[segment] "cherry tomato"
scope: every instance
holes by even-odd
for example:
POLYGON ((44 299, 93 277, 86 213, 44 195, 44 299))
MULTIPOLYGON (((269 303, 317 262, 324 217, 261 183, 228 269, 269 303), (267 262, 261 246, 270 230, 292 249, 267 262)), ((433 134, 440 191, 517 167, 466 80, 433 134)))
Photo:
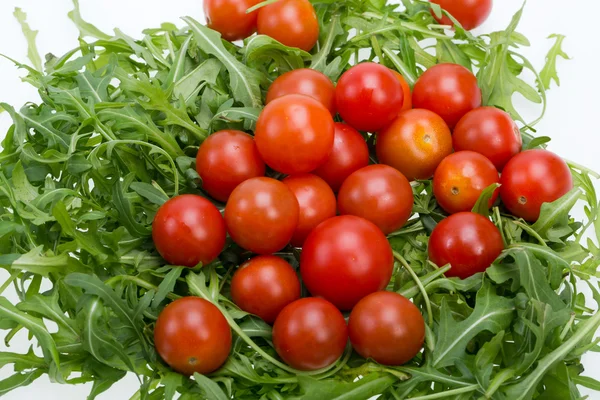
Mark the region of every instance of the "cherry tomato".
POLYGON ((477 273, 485 271, 501 253, 504 247, 503 240, 499 230, 489 219, 479 214, 468 212, 461 212, 450 216, 436 225, 430 237, 428 250, 430 259, 438 266, 451 265, 451 269, 445 275, 449 277, 457 277, 465 279, 477 273))
POLYGON ((335 104, 335 86, 327 76, 318 71, 307 68, 290 71, 278 77, 270 86, 266 96, 266 102, 267 104, 276 99, 291 94, 299 94, 308 96, 316 100, 329 110, 332 115, 336 115, 335 104))
POLYGON ((408 83, 402 75, 396 71, 392 70, 392 71, 396 76, 400 82, 403 90, 404 98, 403 104, 400 110, 400 112, 406 111, 407 110, 412 109, 412 98, 411 89, 408 83))
POLYGON ((364 218, 372 222, 380 228, 386 235, 402 227, 411 215, 414 200, 412 188, 408 180, 397 170, 386 165, 377 164, 365 167, 355 172, 346 179, 338 195, 338 209, 341 215, 349 214, 364 218))
POLYGON ((264 177, 248 179, 238 186, 231 195, 225 209, 225 221, 230 235, 234 242, 246 249, 259 254, 269 254, 279 251, 288 244, 298 224, 299 218, 299 205, 293 192, 283 183, 274 179, 264 177))
POLYGON ((423 346, 425 334, 425 323, 419 310, 412 302, 401 295, 394 292, 380 291, 367 296, 357 303, 350 315, 348 326, 350 340, 355 351, 365 358, 370 358, 381 364, 393 366, 405 364, 418 354, 423 346))
POLYGON ((440 115, 452 130, 465 114, 473 109, 481 106, 482 100, 481 91, 478 86, 476 77, 465 67, 455 64, 438 64, 425 71, 417 81, 413 89, 412 101, 415 108, 422 108, 430 110, 440 115))
POLYGON ((555 201, 570 191, 573 187, 572 175, 568 166, 561 158, 549 151, 536 149, 523 152, 512 158, 504 168, 501 178, 500 196, 505 206, 513 215, 532 222, 539 218, 542 204, 555 201))
POLYGON ((209 195, 217 200, 225 202, 231 193, 239 184, 248 179, 265 175, 265 165, 251 136, 243 132, 234 130, 224 130, 210 135, 201 145, 197 156, 196 169, 202 180, 202 187, 209 195))
POLYGON ((371 293, 384 289, 390 281, 393 267, 393 259, 391 247, 386 238, 376 225, 360 217, 346 215, 332 218, 322 223, 311 232, 304 244, 300 262, 300 270, 304 284, 312 295, 322 297, 331 302, 341 310, 350 310, 361 299, 371 293))
POLYGON ((347 177, 355 171, 369 164, 369 149, 364 139, 358 131, 348 125, 341 123, 335 123, 334 143, 332 151, 326 162, 314 171, 315 174, 325 180, 335 192, 339 191, 342 184, 347 177))
POLYGON ((301 247, 309 233, 318 225, 322 222, 336 215, 336 199, 332 190, 324 180, 315 175, 309 174, 299 174, 286 177, 283 181, 295 195, 298 201, 300 209, 299 223, 291 240, 291 244, 297 247, 301 247))
POLYGON ((309 52, 317 42, 319 35, 319 26, 316 14, 313 5, 307 0, 280 0, 276 2, 260 8, 258 14, 258 33, 269 36, 283 44, 290 47, 296 47, 309 52))
MULTIPOLYGON (((462 26, 465 30, 471 30, 483 24, 490 14, 492 9, 492 0, 431 0, 431 2, 439 5, 445 10, 449 12, 455 19, 459 21, 462 26)), ((447 25, 453 25, 452 21, 445 15, 441 18, 436 17, 432 12, 435 18, 439 23, 447 25)))
POLYGON ((430 178, 441 161, 452 152, 452 139, 450 131, 443 119, 431 111, 420 109, 412 109, 402 113, 385 129, 377 135, 376 152, 380 162, 394 167, 411 180, 430 178))
POLYGON ((299 279, 291 265, 281 258, 269 255, 254 257, 242 265, 235 273, 231 281, 231 293, 232 299, 242 310, 258 316, 268 323, 273 323, 280 312, 287 305, 300 298, 301 290, 299 279))
POLYGON ((226 360, 230 352, 232 340, 231 330, 227 321, 219 309, 211 303, 198 297, 184 297, 169 304, 159 315, 154 330, 154 339, 156 350, 163 360, 176 371, 186 375, 191 375, 196 372, 202 374, 208 374, 218 369, 226 360))
POLYGON ((207 19, 207 26, 212 29, 218 31, 225 40, 232 41, 244 39, 256 32, 258 12, 254 12, 247 14, 246 10, 252 7, 260 2, 260 0, 204 0, 204 13, 207 19))
POLYGON ((456 126, 453 132, 453 144, 455 151, 468 150, 474 151, 482 154, 492 161, 492 162, 500 172, 510 159, 521 151, 522 145, 522 137, 519 129, 508 113, 493 107, 479 107, 467 113, 459 122, 456 126))
POLYGON ((347 326, 344 318, 340 311, 331 303, 321 298, 303 298, 290 304, 283 309, 275 321, 273 328, 273 342, 275 349, 281 358, 291 367, 301 370, 315 370, 327 367, 332 364, 341 357, 348 340, 347 326))
POLYGON ((224 247, 226 239, 226 228, 225 223, 218 209, 208 200, 200 196, 188 194, 175 197, 169 200, 160 207, 154 219, 152 226, 152 235, 155 246, 162 257, 170 264, 193 267, 200 263, 207 264, 216 259, 224 247))
MULTIPOLYGON (((441 207, 450 214, 466 211, 471 211, 482 193, 486 188, 500 180, 498 172, 490 160, 478 153, 470 151, 460 151, 446 157, 439 165, 434 174, 433 185, 434 194, 441 207)), ((490 200, 489 204, 490 208, 498 196, 497 189, 490 200)))
POLYGON ((265 107, 258 119, 255 132, 255 138, 258 149, 267 165, 279 172, 290 174, 309 172, 315 169, 325 162, 332 151, 334 138, 334 124, 332 116, 324 106, 312 98, 302 95, 288 95, 274 100, 265 107))
POLYGON ((335 93, 337 110, 344 121, 353 127, 359 130, 374 132, 379 130, 386 126, 396 117, 403 106, 404 94, 402 86, 396 75, 389 69, 381 65, 370 62, 365 62, 352 67, 342 75, 338 82, 335 93))

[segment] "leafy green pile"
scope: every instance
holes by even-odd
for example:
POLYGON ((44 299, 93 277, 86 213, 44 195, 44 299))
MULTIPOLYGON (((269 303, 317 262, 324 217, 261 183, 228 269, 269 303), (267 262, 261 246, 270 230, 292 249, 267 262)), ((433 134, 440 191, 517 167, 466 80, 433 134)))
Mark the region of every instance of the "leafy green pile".
MULTIPOLYGON (((531 226, 493 207, 491 217, 501 231, 508 248, 487 272, 462 280, 442 276, 449 267, 438 268, 427 261, 428 233, 444 215, 434 200, 430 181, 416 185, 414 215, 405 228, 389 236, 397 261, 390 289, 409 297, 421 308, 427 322, 425 351, 404 367, 385 367, 360 358, 349 349, 337 363, 323 371, 298 372, 279 361, 270 341, 271 327, 238 309, 228 298, 230 276, 247 254, 231 243, 215 264, 191 269, 167 265, 155 252, 150 235, 152 218, 160 205, 176 194, 199 193, 201 184, 193 166, 198 146, 209 134, 224 127, 252 130, 270 82, 285 71, 306 66, 322 71, 334 80, 358 60, 373 59, 401 72, 411 85, 426 68, 440 62, 455 62, 477 72, 485 104, 501 107, 522 123, 526 147, 542 146, 548 139, 531 137, 536 121, 524 121, 511 100, 516 92, 545 109, 545 93, 553 79, 557 84, 556 58, 565 56, 558 35, 540 74, 518 50, 530 43, 516 31, 522 10, 517 13, 506 30, 476 37, 458 27, 452 32, 434 22, 428 2, 404 0, 398 8, 380 0, 314 1, 321 27, 321 38, 311 54, 282 45, 267 36, 252 36, 240 46, 221 41, 219 35, 188 16, 182 29, 170 24, 147 30, 139 41, 117 30, 112 37, 82 19, 76 2, 70 16, 80 31, 79 46, 60 57, 48 55, 43 68, 35 46, 35 35, 19 9, 16 14, 29 41, 29 57, 35 67, 14 63, 29 72, 24 80, 39 89, 41 104, 28 103, 18 110, 1 103, 14 121, 3 142, 0 154, 0 266, 10 273, 0 292, 12 285, 20 298, 16 306, 0 296, 0 328, 7 330, 6 343, 23 328, 36 338, 42 352, 0 353, 0 366, 14 365, 15 374, 0 382, 0 394, 28 384, 45 373, 56 383, 93 382, 90 400, 132 371, 142 384, 134 399, 171 399, 179 392, 182 399, 365 399, 381 393, 380 399, 581 399, 577 384, 600 390, 600 383, 582 374, 581 356, 588 351, 600 351, 594 336, 600 322, 600 314, 587 307, 584 295, 577 291, 577 281, 586 280, 599 304, 600 292, 588 279, 598 276, 600 250, 590 237, 600 237, 599 202, 591 180, 599 175, 572 165, 576 188, 559 201, 544 206, 540 220, 531 226), (152 343, 153 324, 162 308, 171 300, 186 295, 197 295, 218 305, 234 331, 233 351, 227 363, 213 375, 187 378, 171 371, 158 357, 152 343), (578 201, 585 203, 586 221, 576 222, 568 214, 578 201), (51 290, 40 290, 43 281, 51 283, 51 290), (55 322, 58 329, 48 329, 47 320, 55 322), (533 72, 534 83, 526 82, 533 72)), ((291 248, 280 254, 297 266, 298 252, 291 248)))

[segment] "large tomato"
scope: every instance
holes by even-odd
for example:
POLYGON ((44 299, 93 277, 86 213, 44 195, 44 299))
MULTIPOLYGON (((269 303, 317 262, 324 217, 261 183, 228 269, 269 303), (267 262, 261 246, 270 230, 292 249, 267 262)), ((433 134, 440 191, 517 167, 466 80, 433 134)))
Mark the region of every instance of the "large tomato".
POLYGON ((281 0, 260 8, 258 14, 258 33, 269 36, 287 46, 292 47, 296 47, 309 52, 317 42, 319 35, 319 26, 316 14, 313 5, 307 0, 281 0))
POLYGON ((249 179, 238 186, 231 195, 225 209, 225 220, 230 236, 237 244, 246 249, 259 254, 269 254, 279 251, 288 244, 298 224, 299 218, 299 205, 293 192, 284 183, 270 178, 263 177, 249 179))
POLYGON ((226 228, 225 223, 218 209, 208 200, 200 196, 188 194, 175 197, 169 200, 160 207, 154 219, 152 226, 152 235, 155 246, 163 258, 170 264, 194 267, 199 263, 207 264, 216 259, 224 247, 226 239, 226 228))
POLYGON ((156 350, 163 360, 176 371, 186 375, 191 375, 196 372, 202 374, 208 374, 219 368, 226 360, 231 349, 232 337, 228 322, 216 306, 206 300, 196 297, 184 297, 169 304, 159 315, 154 330, 154 339, 156 350))
POLYGON ((400 82, 401 84, 404 96, 403 104, 400 110, 401 112, 407 110, 412 109, 412 98, 411 89, 408 83, 405 79, 399 72, 392 70, 392 71, 396 76, 400 82))
POLYGON ((409 180, 424 179, 430 178, 441 161, 452 152, 452 139, 450 130, 442 118, 430 111, 421 109, 412 109, 402 113, 385 129, 377 135, 376 151, 379 162, 392 166, 404 174, 409 180))
POLYGON ((259 151, 266 164, 277 171, 287 174, 305 173, 314 170, 326 161, 332 151, 334 139, 334 122, 331 114, 321 103, 309 97, 302 95, 288 95, 271 101, 264 109, 258 119, 255 132, 255 140, 259 151))
POLYGON ((300 269, 303 281, 310 293, 314 296, 322 297, 329 301, 342 310, 350 310, 361 299, 371 293, 384 289, 390 281, 393 267, 393 259, 391 247, 383 233, 372 223, 360 217, 346 215, 332 218, 322 223, 312 231, 305 242, 301 256, 300 269))
MULTIPOLYGON (((492 0, 431 0, 431 2, 439 5, 453 16, 457 20, 458 20, 464 29, 469 30, 473 29, 483 24, 490 14, 492 9, 492 0)), ((453 25, 452 21, 445 15, 441 18, 436 17, 434 13, 434 16, 438 22, 447 25, 453 25)))
POLYGON ((414 200, 413 193, 410 183, 398 170, 386 165, 378 164, 365 167, 355 172, 346 179, 341 188, 338 195, 338 210, 341 215, 349 214, 364 218, 372 222, 380 228, 384 234, 388 234, 402 227, 410 217, 414 200))
POLYGON ((549 151, 536 149, 523 152, 512 158, 505 167, 502 173, 501 180, 500 196, 507 209, 516 216, 532 222, 539 218, 542 204, 555 201, 570 191, 573 187, 572 175, 568 166, 561 158, 549 151))
POLYGON ((253 34, 257 28, 257 12, 246 13, 246 10, 259 3, 261 0, 204 0, 204 11, 207 21, 207 26, 212 29, 218 31, 224 39, 231 41, 240 40, 244 39, 253 34))
POLYGON ((275 321, 273 328, 273 344, 280 357, 291 367, 301 370, 315 370, 327 367, 335 362, 342 355, 348 340, 348 335, 346 322, 340 311, 332 304, 324 299, 316 298, 303 298, 290 304, 283 309, 275 321))
POLYGON ((440 115, 452 130, 465 114, 473 109, 481 106, 482 100, 481 90, 479 89, 476 77, 465 67, 455 64, 438 64, 425 71, 417 81, 413 89, 412 99, 414 108, 422 108, 430 110, 440 115))
POLYGON ((290 71, 280 76, 272 83, 267 92, 266 99, 267 104, 277 98, 292 94, 299 94, 308 96, 318 101, 330 111, 332 115, 336 115, 335 106, 335 87, 331 80, 321 72, 307 68, 290 71))

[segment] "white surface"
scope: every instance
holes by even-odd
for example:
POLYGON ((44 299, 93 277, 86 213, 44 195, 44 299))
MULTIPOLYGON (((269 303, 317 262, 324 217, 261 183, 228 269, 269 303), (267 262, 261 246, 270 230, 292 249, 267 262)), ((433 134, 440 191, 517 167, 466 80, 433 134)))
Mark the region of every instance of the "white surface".
MULTIPOLYGON (((600 2, 593 0, 576 0, 577 7, 566 7, 563 0, 529 0, 518 30, 530 39, 532 47, 523 51, 537 68, 541 68, 544 57, 551 44, 546 38, 551 32, 566 34, 565 49, 572 58, 569 62, 558 61, 562 87, 553 88, 549 94, 549 105, 546 117, 537 127, 539 135, 553 137, 550 149, 567 158, 600 172, 600 133, 598 129, 600 81, 597 74, 600 63, 596 34, 597 17, 600 13, 600 2)), ((0 52, 19 60, 26 62, 26 43, 12 14, 15 7, 20 7, 27 12, 30 26, 39 31, 37 44, 41 54, 52 53, 59 56, 77 45, 77 31, 66 15, 72 8, 71 0, 1 0, 0 5, 0 52)), ((157 26, 166 21, 182 25, 179 17, 189 15, 203 21, 202 0, 80 0, 82 16, 108 33, 116 26, 133 37, 138 37, 142 29, 157 26)), ((92 385, 63 386, 51 383, 43 376, 31 385, 7 394, 6 399, 43 398, 47 400, 85 399, 92 385)), ((20 72, 8 61, 0 58, 0 101, 19 106, 28 101, 38 101, 37 92, 31 87, 19 81, 20 72)), ((522 0, 496 0, 491 17, 477 32, 488 32, 505 28, 514 12, 520 7, 522 0)), ((139 388, 135 378, 129 377, 116 385, 99 399, 127 399, 139 388)), ((600 355, 596 353, 585 357, 586 374, 600 380, 600 355)), ((21 333, 12 341, 10 351, 25 352, 30 345, 25 334, 21 333)), ((9 125, 11 120, 5 112, 0 117, 0 139, 9 125)), ((0 370, 0 380, 13 372, 9 366, 0 370)), ((600 399, 598 393, 591 393, 590 399, 600 399)), ((0 282, 7 276, 0 274, 0 282)), ((2 342, 0 351, 6 351, 2 342)), ((532 109, 532 117, 537 110, 532 109)))

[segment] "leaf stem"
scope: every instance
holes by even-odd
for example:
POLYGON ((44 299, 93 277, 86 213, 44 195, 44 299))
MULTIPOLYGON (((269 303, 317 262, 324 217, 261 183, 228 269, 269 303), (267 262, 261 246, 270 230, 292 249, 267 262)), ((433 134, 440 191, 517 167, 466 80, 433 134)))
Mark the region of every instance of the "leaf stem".
POLYGON ((542 246, 547 247, 548 247, 547 243, 545 241, 536 231, 526 224, 521 222, 521 221, 516 220, 512 220, 511 222, 523 229, 526 232, 531 236, 535 238, 542 246))
MULTIPOLYGON (((107 285, 112 286, 120 281, 129 281, 134 283, 138 286, 150 290, 158 291, 160 289, 151 283, 136 276, 122 275, 112 277, 105 282, 107 285)), ((183 297, 171 292, 167 294, 167 298, 173 300, 177 300, 183 297)))
POLYGON ((419 278, 415 273, 406 260, 397 252, 393 251, 394 258, 405 268, 406 268, 415 282, 424 298, 424 300, 428 315, 428 322, 430 326, 433 326, 433 316, 432 312, 431 305, 427 292, 421 282, 419 278))
POLYGON ((480 386, 477 384, 466 386, 466 387, 442 392, 423 396, 413 397, 409 398, 409 400, 427 400, 449 398, 455 395, 472 392, 476 391, 480 386))

